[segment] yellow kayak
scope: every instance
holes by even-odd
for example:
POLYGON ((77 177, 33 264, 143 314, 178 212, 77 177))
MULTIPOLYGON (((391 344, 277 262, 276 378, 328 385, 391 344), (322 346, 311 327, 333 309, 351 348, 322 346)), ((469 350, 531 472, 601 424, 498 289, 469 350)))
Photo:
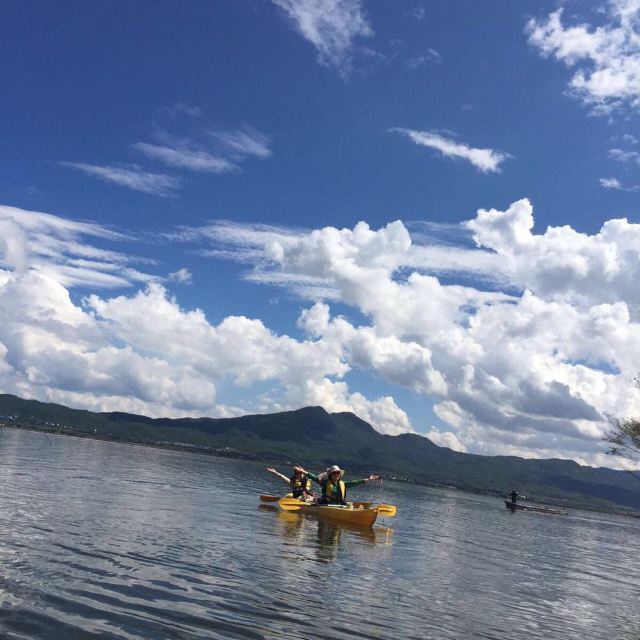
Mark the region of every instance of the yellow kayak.
POLYGON ((378 509, 374 508, 355 507, 351 506, 327 505, 303 504, 298 509, 303 513, 330 520, 340 522, 361 526, 372 527, 378 516, 378 509))

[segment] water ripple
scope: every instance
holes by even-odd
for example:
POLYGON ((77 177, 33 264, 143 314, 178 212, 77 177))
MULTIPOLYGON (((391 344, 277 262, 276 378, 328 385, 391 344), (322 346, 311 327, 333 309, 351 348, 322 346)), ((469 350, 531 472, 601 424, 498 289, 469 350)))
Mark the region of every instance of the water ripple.
POLYGON ((259 465, 187 454, 52 436, 50 442, 35 434, 4 430, 0 441, 4 463, 0 470, 0 562, 0 636, 9 640, 37 639, 166 640, 311 638, 359 638, 532 640, 565 638, 635 640, 640 629, 640 618, 635 605, 640 594, 640 521, 577 511, 564 518, 507 512, 499 501, 471 495, 389 483, 380 488, 359 487, 359 497, 398 504, 399 514, 369 530, 334 525, 257 503, 257 494, 281 490, 259 465))

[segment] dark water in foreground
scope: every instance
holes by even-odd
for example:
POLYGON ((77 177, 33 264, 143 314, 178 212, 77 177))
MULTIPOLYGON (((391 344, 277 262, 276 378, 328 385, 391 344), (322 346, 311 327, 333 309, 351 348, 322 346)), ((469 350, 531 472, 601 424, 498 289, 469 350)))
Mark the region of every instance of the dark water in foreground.
POLYGON ((350 495, 398 504, 399 514, 367 531, 336 526, 258 506, 257 494, 278 492, 280 485, 257 465, 152 449, 7 430, 0 432, 0 638, 196 639, 205 638, 380 638, 619 639, 640 638, 640 520, 577 511, 566 517, 509 512, 495 499, 391 483, 355 489, 350 495))

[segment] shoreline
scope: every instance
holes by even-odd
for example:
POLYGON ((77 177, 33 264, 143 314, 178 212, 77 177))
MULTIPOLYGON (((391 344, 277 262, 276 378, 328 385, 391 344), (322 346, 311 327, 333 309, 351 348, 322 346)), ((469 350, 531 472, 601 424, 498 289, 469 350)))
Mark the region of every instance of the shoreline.
MULTIPOLYGON (((43 428, 36 425, 8 424, 3 419, 0 423, 0 430, 7 429, 18 431, 25 431, 83 439, 87 439, 116 444, 159 449, 167 451, 172 451, 226 459, 232 459, 265 464, 285 463, 285 458, 265 457, 236 450, 229 447, 209 448, 186 444, 127 440, 115 437, 109 437, 98 433, 62 427, 43 428)), ((396 474, 381 475, 385 480, 434 488, 504 499, 503 495, 484 491, 426 482, 396 474)), ((583 505, 568 508, 586 511, 635 518, 640 518, 640 513, 613 508, 607 509, 590 508, 583 505)), ((562 505, 552 502, 547 502, 551 506, 567 509, 567 505, 562 505)), ((305 464, 313 464, 313 461, 304 461, 305 464)))
POLYGON ((199 447, 185 444, 176 444, 160 442, 137 441, 127 440, 79 430, 40 428, 32 425, 10 424, 0 421, 0 430, 5 428, 17 431, 25 431, 83 439, 87 439, 117 444, 161 449, 171 451, 177 451, 215 457, 239 459, 257 462, 261 461, 260 457, 232 449, 228 447, 216 448, 199 447))

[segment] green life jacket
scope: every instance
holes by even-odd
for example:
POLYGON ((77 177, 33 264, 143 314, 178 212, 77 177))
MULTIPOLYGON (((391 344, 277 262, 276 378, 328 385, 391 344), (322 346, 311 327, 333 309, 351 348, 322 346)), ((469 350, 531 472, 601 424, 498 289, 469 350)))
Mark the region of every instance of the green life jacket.
POLYGON ((327 480, 323 487, 323 495, 329 499, 330 504, 346 504, 346 487, 343 480, 338 480, 335 486, 331 481, 327 480))
POLYGON ((311 482, 307 476, 303 476, 299 478, 294 475, 289 479, 289 483, 292 490, 292 494, 294 498, 298 498, 306 493, 311 491, 311 482))

